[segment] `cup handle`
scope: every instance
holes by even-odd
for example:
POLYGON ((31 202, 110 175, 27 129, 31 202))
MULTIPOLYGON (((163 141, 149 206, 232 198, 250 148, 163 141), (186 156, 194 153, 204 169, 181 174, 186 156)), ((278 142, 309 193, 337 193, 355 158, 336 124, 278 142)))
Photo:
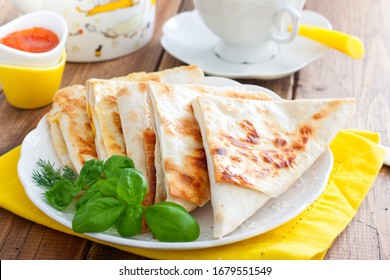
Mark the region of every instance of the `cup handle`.
POLYGON ((283 16, 286 12, 287 13, 291 19, 291 32, 288 32, 287 35, 278 34, 276 33, 281 33, 276 31, 271 34, 271 39, 279 43, 290 43, 297 36, 299 28, 300 20, 301 16, 297 9, 291 6, 282 6, 278 11, 275 17, 276 22, 276 26, 283 26, 283 16))

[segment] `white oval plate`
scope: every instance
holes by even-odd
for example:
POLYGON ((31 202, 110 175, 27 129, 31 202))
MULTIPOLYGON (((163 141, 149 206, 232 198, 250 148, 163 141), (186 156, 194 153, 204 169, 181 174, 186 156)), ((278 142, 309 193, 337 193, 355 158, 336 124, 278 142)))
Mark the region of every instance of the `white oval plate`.
MULTIPOLYGON (((196 10, 188 12, 184 12, 174 16, 167 20, 163 26, 163 35, 160 42, 164 49, 173 56, 186 63, 198 65, 204 72, 210 75, 234 78, 275 79, 287 76, 299 70, 320 58, 326 54, 329 48, 309 39, 299 36, 291 44, 280 44, 278 54, 273 58, 265 62, 249 64, 241 64, 228 62, 218 57, 213 50, 213 46, 217 43, 218 39, 205 25, 201 20, 196 10)), ((323 27, 328 29, 332 29, 331 23, 323 16, 313 11, 305 10, 302 13, 301 23, 305 24, 323 27)))
MULTIPOLYGON (((160 242, 152 238, 150 233, 141 234, 132 238, 124 238, 119 236, 115 229, 110 229, 103 233, 85 234, 91 237, 107 242, 128 246, 144 248, 181 250, 213 247, 232 243, 255 236, 270 230, 294 218, 309 206, 323 191, 326 185, 328 177, 332 168, 333 160, 332 152, 328 149, 299 180, 294 183, 285 193, 274 199, 269 200, 265 205, 233 232, 220 239, 213 239, 213 216, 211 204, 207 203, 204 207, 196 209, 192 213, 199 223, 201 231, 200 238, 192 242, 160 242)), ((58 211, 49 205, 44 197, 44 188, 36 186, 31 179, 32 171, 39 168, 36 163, 39 158, 50 161, 57 166, 61 166, 51 141, 50 129, 45 117, 39 123, 37 127, 26 136, 22 144, 21 155, 18 165, 18 175, 30 200, 43 212, 58 222, 70 228, 75 211, 73 206, 62 212, 58 211)), ((206 77, 204 83, 216 85, 234 87, 243 85, 228 79, 212 77, 206 77)), ((275 99, 281 99, 278 95, 267 89, 252 85, 244 85, 249 91, 259 90, 267 93, 275 99)))

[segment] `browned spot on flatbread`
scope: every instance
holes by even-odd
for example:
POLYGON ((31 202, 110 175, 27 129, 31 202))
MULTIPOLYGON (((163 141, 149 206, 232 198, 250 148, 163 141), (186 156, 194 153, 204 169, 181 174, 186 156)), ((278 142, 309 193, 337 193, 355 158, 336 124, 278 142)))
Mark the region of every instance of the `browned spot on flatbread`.
POLYGON ((117 98, 115 94, 111 95, 110 93, 110 95, 106 95, 101 98, 104 99, 104 103, 109 104, 106 106, 111 106, 116 107, 117 105, 117 98))
MULTIPOLYGON (((94 140, 92 137, 79 136, 76 138, 78 149, 79 147, 78 157, 80 162, 84 165, 84 163, 92 157, 97 159, 97 155, 94 140)), ((70 132, 73 133, 77 133, 75 132, 70 132)))
POLYGON ((248 180, 244 174, 240 172, 236 172, 235 168, 231 166, 226 166, 228 167, 223 167, 221 172, 223 177, 223 180, 226 181, 234 183, 238 185, 240 185, 248 183, 248 180))
MULTIPOLYGON (((312 118, 315 120, 319 120, 327 117, 335 111, 341 105, 346 101, 340 100, 334 100, 330 102, 327 107, 325 107, 321 108, 318 112, 313 115, 312 118)), ((349 101, 352 102, 354 101, 349 101)))
POLYGON ((221 135, 223 135, 230 143, 230 144, 239 148, 246 149, 250 149, 250 145, 255 144, 256 144, 260 141, 260 137, 253 123, 248 120, 244 120, 240 122, 240 126, 242 130, 245 134, 247 136, 243 137, 245 138, 237 139, 230 135, 224 135, 222 132, 221 135))
POLYGON ((122 88, 118 91, 116 95, 118 100, 119 96, 120 97, 128 95, 131 95, 131 93, 128 89, 127 87, 124 87, 122 88))
POLYGON ((306 136, 310 136, 312 135, 314 130, 313 127, 307 124, 303 124, 305 125, 300 126, 299 131, 301 135, 306 136))
POLYGON ((224 148, 216 148, 212 150, 211 153, 213 155, 226 155, 227 153, 226 149, 224 148))
POLYGON ((117 143, 116 135, 123 135, 121 121, 119 113, 117 111, 113 111, 111 115, 111 118, 113 122, 113 125, 112 130, 115 131, 115 134, 109 133, 107 133, 107 137, 111 140, 108 141, 109 145, 108 149, 114 153, 114 154, 125 155, 126 153, 125 148, 124 146, 117 143))
POLYGON ((87 131, 91 131, 93 126, 91 122, 86 122, 85 121, 84 126, 87 131))
POLYGON ((314 120, 318 120, 324 118, 328 115, 328 110, 326 108, 322 108, 319 112, 313 115, 312 117, 314 120))
POLYGON ((275 138, 273 142, 276 147, 284 147, 287 143, 287 141, 281 138, 275 138))
POLYGON ((192 153, 184 158, 184 169, 177 166, 170 160, 164 160, 164 171, 171 175, 167 177, 169 189, 169 195, 189 201, 197 205, 201 206, 210 199, 210 190, 207 169, 207 162, 204 149, 195 149, 192 153))
POLYGON ((155 86, 158 91, 158 95, 163 96, 163 97, 171 99, 173 101, 175 100, 176 96, 175 92, 168 86, 170 85, 162 84, 155 84, 155 86))
POLYGON ((185 165, 185 167, 190 167, 188 168, 195 167, 198 171, 195 172, 201 171, 202 172, 207 171, 207 161, 205 153, 205 150, 202 148, 197 148, 199 149, 194 149, 191 154, 186 155, 184 159, 185 165))
POLYGON ((231 156, 230 159, 234 162, 241 162, 242 161, 240 157, 236 156, 231 156))
POLYGON ((272 98, 266 94, 265 93, 257 92, 240 91, 232 90, 227 90, 224 92, 224 96, 227 97, 232 98, 236 98, 238 103, 239 101, 240 103, 240 99, 261 100, 272 100, 272 98))
POLYGON ((193 109, 192 104, 188 104, 185 109, 187 112, 191 113, 191 115, 194 115, 194 113, 193 109))
POLYGON ((138 92, 141 92, 146 93, 148 91, 148 87, 146 83, 138 83, 137 88, 138 86, 138 92))
POLYGON ((240 126, 246 133, 246 139, 243 140, 249 143, 258 143, 260 138, 260 137, 253 123, 248 120, 244 120, 240 122, 240 126))
POLYGON ((229 140, 230 144, 232 144, 234 146, 245 149, 249 149, 248 145, 247 145, 244 143, 243 143, 239 140, 229 135, 225 136, 225 138, 229 140))
POLYGON ((115 127, 113 128, 117 131, 121 133, 122 133, 122 126, 121 122, 120 115, 117 111, 113 111, 112 114, 112 119, 115 127))
POLYGON ((277 169, 287 168, 291 168, 294 166, 298 151, 304 150, 310 138, 314 132, 314 128, 308 124, 304 124, 299 127, 299 134, 289 145, 286 140, 279 138, 274 139, 275 150, 263 151, 263 158, 264 162, 270 163, 274 165, 277 169))
POLYGON ((156 189, 156 171, 154 162, 155 158, 154 154, 156 141, 156 135, 153 129, 149 128, 144 131, 143 136, 144 145, 144 149, 146 160, 146 169, 149 188, 143 203, 144 206, 152 205, 155 199, 156 189))
POLYGON ((254 187, 251 182, 269 177, 274 177, 278 175, 281 169, 291 169, 295 168, 298 152, 303 151, 315 132, 314 126, 307 124, 300 125, 295 133, 280 133, 272 139, 262 139, 252 123, 245 121, 239 123, 240 127, 246 136, 239 139, 234 138, 230 135, 226 135, 221 132, 217 142, 219 146, 214 146, 210 145, 210 149, 213 155, 214 166, 216 166, 215 173, 216 182, 228 182, 240 186, 254 187), (267 141, 275 147, 271 149, 263 149, 261 141, 267 141), (248 166, 256 166, 257 168, 248 169, 248 166), (220 147, 227 147, 223 149, 220 147))
POLYGON ((126 121, 130 121, 135 122, 140 120, 140 116, 137 112, 133 111, 129 111, 127 116, 128 120, 126 121))
POLYGON ((143 75, 139 77, 138 81, 150 81, 161 82, 161 75, 157 73, 153 72, 151 73, 147 73, 147 75, 143 75))
POLYGON ((167 118, 160 118, 161 123, 164 127, 167 133, 171 135, 180 135, 188 137, 192 137, 197 141, 202 141, 200 130, 200 129, 196 120, 197 119, 178 119, 170 120, 167 118))
POLYGON ((299 139, 295 141, 294 141, 291 146, 292 149, 295 150, 299 151, 300 150, 304 150, 305 144, 299 139))
POLYGON ((280 169, 285 168, 289 168, 293 167, 294 162, 295 164, 296 154, 292 151, 294 150, 285 149, 287 150, 271 151, 264 151, 263 153, 263 157, 264 161, 273 164, 276 168, 280 169))
POLYGON ((124 151, 122 146, 116 143, 112 143, 109 145, 109 149, 112 151, 115 151, 114 154, 125 155, 125 151, 124 151))

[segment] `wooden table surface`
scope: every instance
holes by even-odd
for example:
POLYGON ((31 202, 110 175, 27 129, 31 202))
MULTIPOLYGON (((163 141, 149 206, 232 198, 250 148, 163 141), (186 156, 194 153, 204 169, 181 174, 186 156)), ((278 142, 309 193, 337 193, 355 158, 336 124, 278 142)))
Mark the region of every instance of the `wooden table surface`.
MULTIPOLYGON (((276 92, 285 99, 308 98, 318 98, 355 97, 357 101, 357 115, 347 126, 380 132, 383 145, 390 146, 390 21, 388 17, 390 10, 390 1, 382 0, 329 0, 325 1, 307 0, 306 8, 320 13, 331 21, 333 28, 360 37, 365 44, 366 54, 363 60, 354 60, 336 51, 332 50, 324 57, 296 73, 284 78, 269 81, 253 80, 238 80, 242 82, 256 84, 266 87, 276 92)), ((143 259, 141 257, 76 237, 52 230, 17 216, 4 209, 0 209, 0 259, 143 259)), ((348 226, 335 241, 326 255, 326 259, 390 259, 390 168, 384 166, 356 215, 348 226)), ((161 26, 170 17, 180 12, 193 9, 192 0, 157 0, 157 14, 155 34, 147 46, 136 52, 125 57, 105 62, 87 64, 67 63, 61 86, 85 82, 88 78, 109 78, 137 71, 155 71, 182 65, 183 63, 166 53, 159 42, 162 33, 161 26)), ((1 90, 0 92, 0 155, 4 154, 20 144, 27 133, 34 129, 42 116, 48 112, 50 106, 35 110, 23 110, 14 108, 8 104, 1 90)), ((0 25, 12 20, 18 13, 10 0, 0 0, 0 25)))

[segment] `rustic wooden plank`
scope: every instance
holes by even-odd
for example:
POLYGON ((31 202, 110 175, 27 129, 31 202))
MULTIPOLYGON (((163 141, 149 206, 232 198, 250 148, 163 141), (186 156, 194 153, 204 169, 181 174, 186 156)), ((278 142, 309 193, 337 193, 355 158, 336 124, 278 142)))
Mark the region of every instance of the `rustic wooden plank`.
POLYGON ((87 241, 83 239, 65 234, 42 226, 17 216, 3 209, 0 209, 1 220, 0 224, 2 231, 0 238, 0 259, 79 259, 84 257, 89 246, 87 241))
POLYGON ((46 114, 49 109, 48 107, 43 108, 34 110, 23 110, 15 108, 8 104, 5 99, 5 95, 0 95, 0 110, 3 112, 0 115, 0 126, 2 131, 8 133, 3 133, 1 138, 2 142, 0 148, 0 155, 4 154, 13 148, 21 144, 24 138, 31 130, 35 128, 42 116, 46 114))
POLYGON ((0 259, 18 259, 19 254, 25 243, 25 239, 28 234, 30 228, 32 223, 22 218, 18 217, 12 217, 12 223, 8 230, 8 234, 2 243, 3 243, 0 253, 0 259))
POLYGON ((17 216, 12 214, 8 211, 1 208, 0 209, 0 229, 1 227, 0 236, 0 254, 6 240, 12 228, 12 226, 14 222, 14 220, 18 218, 17 216))
POLYGON ((26 238, 26 243, 23 247, 19 256, 19 259, 29 259, 46 260, 57 259, 61 260, 84 259, 90 246, 90 242, 84 239, 59 232, 36 224, 33 224, 27 237, 26 238), (39 243, 36 241, 39 240, 39 243))
POLYGON ((86 259, 93 260, 140 260, 146 260, 147 258, 137 255, 120 250, 109 246, 103 245, 97 243, 93 243, 86 257, 86 259))
MULTIPOLYGON (((334 50, 330 50, 325 57, 300 71, 297 90, 295 98, 316 98, 355 97, 357 101, 357 115, 348 123, 348 127, 372 130, 380 133, 384 144, 390 145, 390 125, 388 121, 390 117, 390 96, 388 92, 390 85, 389 77, 390 71, 389 45, 390 41, 390 25, 386 19, 387 17, 386 11, 390 11, 390 2, 386 1, 352 0, 344 1, 308 1, 306 8, 319 12, 331 21, 334 29, 349 33, 365 39, 366 55, 363 60, 354 60, 334 50)), ((390 203, 389 180, 389 167, 383 167, 376 181, 354 219, 347 228, 336 240, 326 256, 327 259, 390 259, 390 212, 388 211, 390 203)))

